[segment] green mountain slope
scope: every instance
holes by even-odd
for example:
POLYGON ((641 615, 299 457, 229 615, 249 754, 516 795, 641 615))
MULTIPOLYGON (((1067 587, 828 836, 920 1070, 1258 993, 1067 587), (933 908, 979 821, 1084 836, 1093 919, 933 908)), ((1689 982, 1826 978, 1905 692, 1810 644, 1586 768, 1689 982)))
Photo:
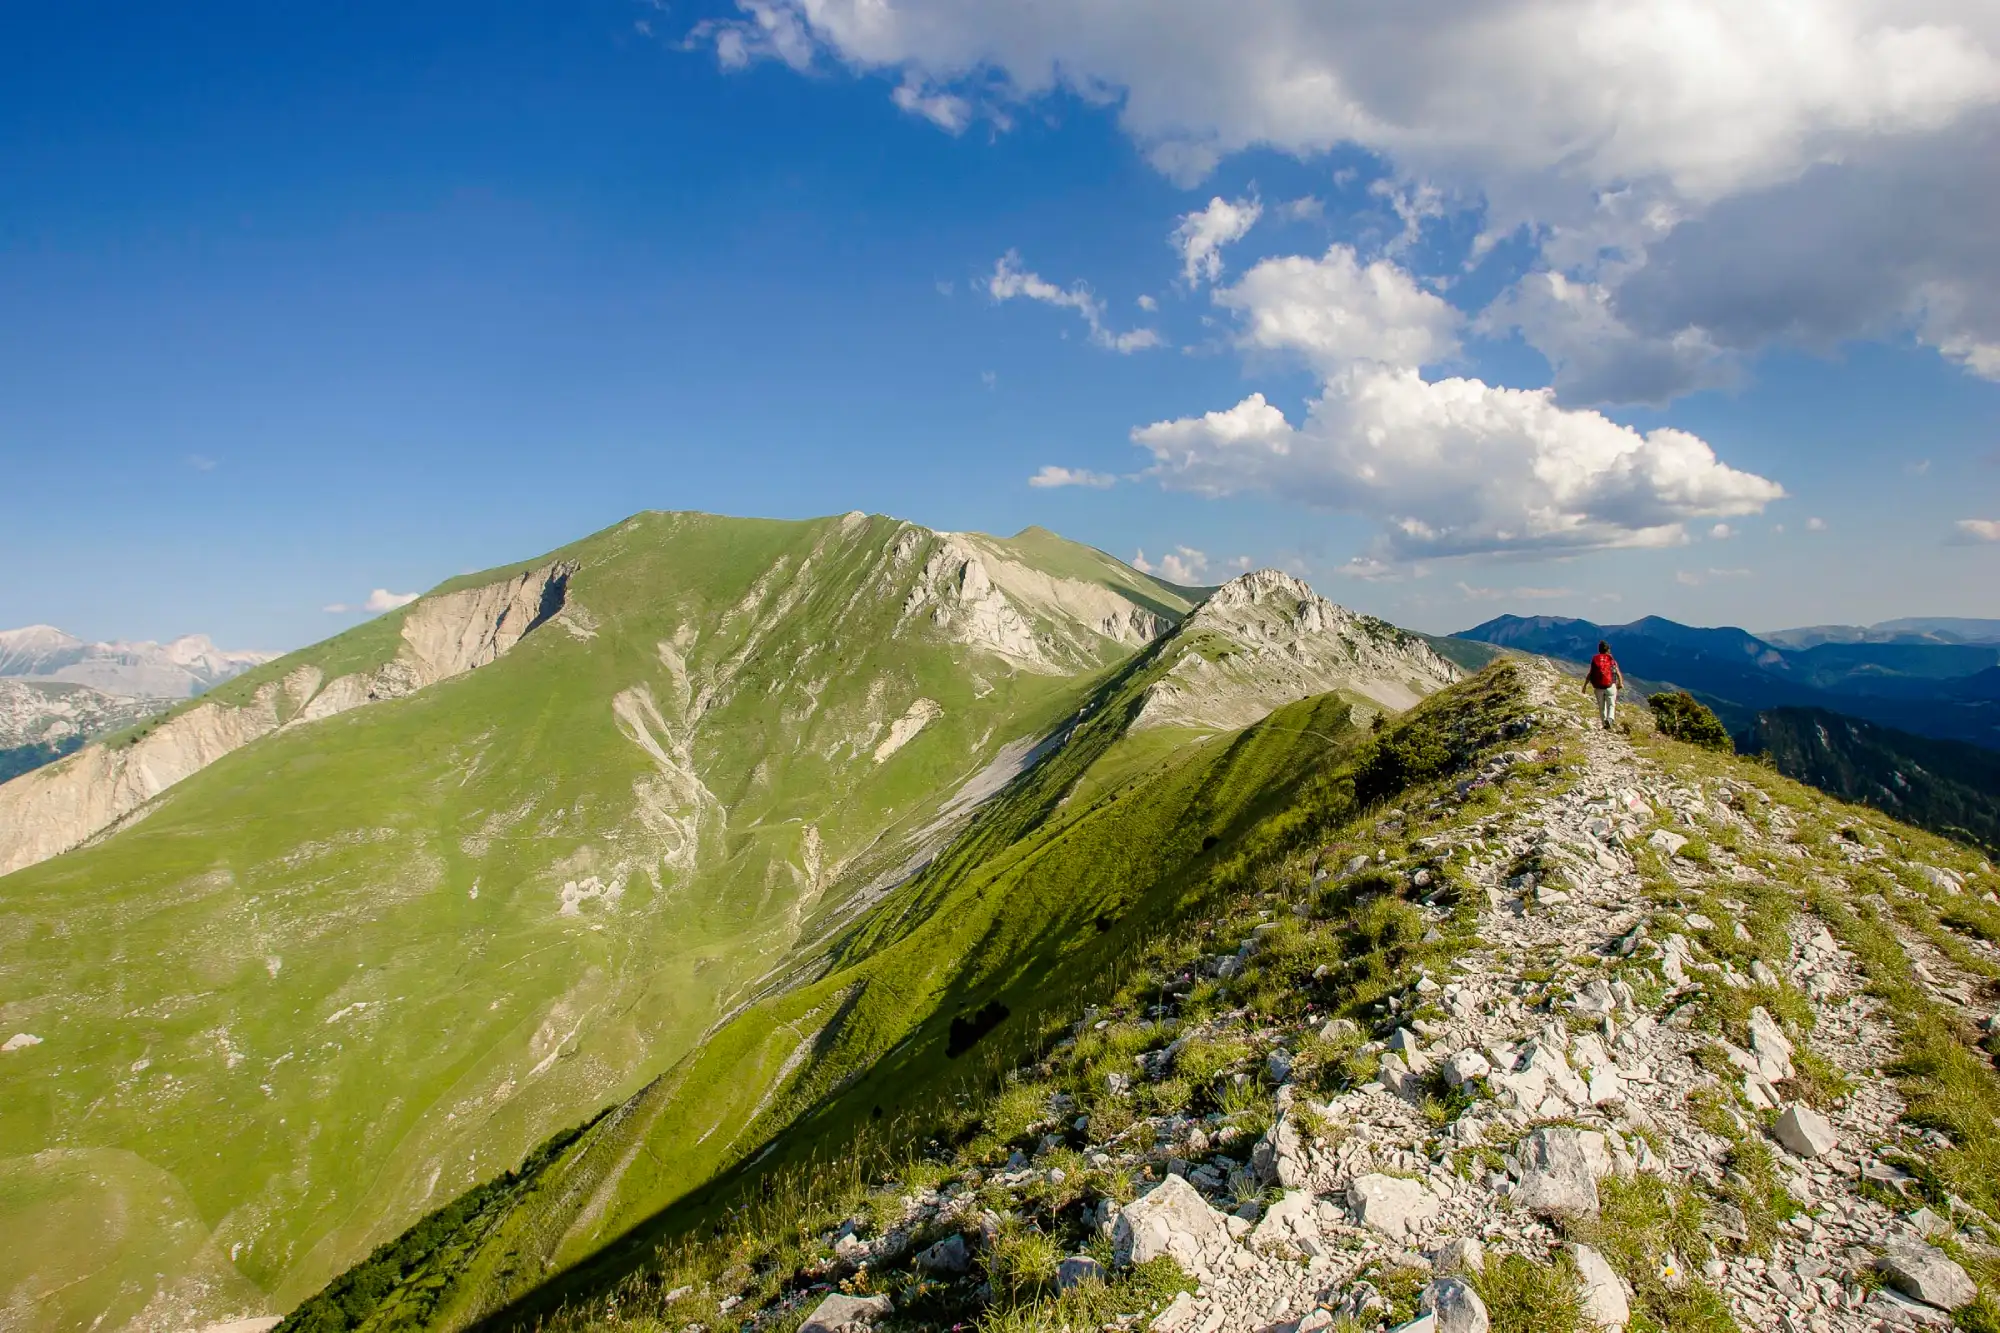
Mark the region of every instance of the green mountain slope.
POLYGON ((2000 851, 2000 756, 1985 748, 1913 735, 1836 713, 1813 709, 1774 709, 1758 714, 1753 735, 1755 748, 1787 776, 1848 800, 1870 805, 1908 823, 2000 851))
MULTIPOLYGON (((1053 573, 1008 543, 859 515, 795 524, 650 513, 523 566, 455 580, 411 607, 233 681, 179 716, 250 741, 194 769, 97 842, 0 879, 0 1026, 42 1039, 0 1060, 0 1297, 30 1327, 168 1327, 291 1305, 384 1237, 666 1069, 793 948, 896 880, 896 870, 951 835, 953 795, 996 761, 990 789, 1098 678, 1189 608, 1180 592, 1129 570, 1087 585, 1070 573, 1108 558, 1074 547, 1053 573), (571 566, 558 598, 499 657, 426 636, 439 606, 529 571, 571 566), (352 708, 313 717, 344 680, 352 708), (446 658, 479 668, 438 674, 446 658)), ((92 763, 110 772, 177 734, 172 717, 7 785, 71 783, 92 763)))
POLYGON ((1108 957, 1146 881, 1116 868, 1133 828, 1089 846, 1088 873, 1026 870, 1036 830, 1065 828, 1142 781, 1162 810, 1237 818, 1231 729, 1307 696, 1342 690, 1285 745, 1322 746, 1352 705, 1374 715, 1442 687, 1456 672, 1413 636, 1334 605, 1269 571, 1231 582, 1197 612, 1185 591, 1037 529, 1006 540, 854 514, 800 524, 647 513, 554 553, 445 584, 410 607, 247 674, 198 701, 0 789, 0 902, 0 1024, 29 1038, 0 1056, 0 1296, 23 1328, 171 1328, 289 1308, 386 1239, 613 1106, 621 1109, 539 1158, 548 1168, 479 1193, 477 1278, 451 1287, 466 1312, 513 1298, 550 1264, 581 1262, 732 1167, 778 1127, 823 1116, 848 1079, 891 1077, 866 1110, 934 1094, 938 1044, 996 993, 1018 1010, 1071 949, 1108 957))

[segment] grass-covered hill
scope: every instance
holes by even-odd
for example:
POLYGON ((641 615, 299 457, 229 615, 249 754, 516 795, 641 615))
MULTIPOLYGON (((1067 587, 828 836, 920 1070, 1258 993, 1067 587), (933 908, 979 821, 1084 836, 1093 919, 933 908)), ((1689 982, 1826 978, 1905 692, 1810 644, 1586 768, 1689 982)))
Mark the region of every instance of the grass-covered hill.
MULTIPOLYGON (((450 1288, 467 1310, 525 1292, 540 1264, 582 1261, 734 1164, 773 1126, 809 1120, 854 1080, 886 1080, 861 1116, 930 1094, 895 1069, 927 1070, 991 1001, 1020 1008, 1077 948, 1106 952, 1138 890, 1115 873, 1116 839, 1093 854, 1093 885, 1004 869, 1058 813, 1069 822, 1133 781, 1179 781, 1182 813, 1215 799, 1225 822, 1265 789, 1261 780, 1215 789, 1239 740, 1207 727, 1167 724, 1129 735, 1124 723, 1191 650, 1217 656, 1246 693, 1258 652, 1288 664, 1287 699, 1349 684, 1371 712, 1442 685, 1450 669, 1386 625, 1368 629, 1369 672, 1332 650, 1301 675, 1287 641, 1341 643, 1338 616, 1289 592, 1258 621, 1259 645, 1172 636, 1199 597, 1037 529, 1006 540, 855 514, 800 524, 647 513, 557 552, 443 585, 416 604, 233 680, 191 706, 25 777, 21 800, 46 813, 100 772, 126 782, 165 755, 175 779, 79 847, 0 878, 0 1027, 24 1037, 0 1054, 0 1298, 21 1328, 173 1328, 291 1308, 379 1245, 469 1190, 499 1229, 481 1241, 478 1279, 450 1288), (552 1140, 526 1181, 501 1178, 552 1140)), ((1339 733, 1338 699, 1304 721, 1339 733)), ((841 1101, 821 1138, 836 1139, 853 1107, 841 1101)))

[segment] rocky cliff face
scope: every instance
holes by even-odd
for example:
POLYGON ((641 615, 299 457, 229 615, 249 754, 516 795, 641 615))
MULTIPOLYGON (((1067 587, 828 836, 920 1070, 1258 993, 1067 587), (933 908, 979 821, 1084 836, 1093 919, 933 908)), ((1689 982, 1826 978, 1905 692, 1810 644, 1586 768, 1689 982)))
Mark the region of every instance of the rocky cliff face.
POLYGON ((82 685, 0 678, 0 749, 37 744, 58 744, 76 738, 90 738, 130 726, 170 705, 170 700, 121 698, 82 685))
POLYGON ((1248 573, 1222 586, 1183 623, 1177 635, 1183 646, 1178 662, 1149 692, 1135 727, 1180 726, 1231 729, 1248 725, 1295 700, 1337 690, 1361 696, 1389 710, 1401 710, 1460 678, 1461 672, 1415 635, 1373 617, 1357 614, 1325 599, 1300 580, 1274 569, 1248 573))
POLYGON ((423 599, 405 614, 397 656, 371 672, 348 674, 327 682, 320 667, 305 665, 260 686, 245 705, 202 702, 121 746, 93 745, 64 760, 0 786, 0 876, 69 850, 129 817, 166 790, 242 746, 289 725, 301 725, 380 700, 399 697, 493 661, 561 608, 574 564, 556 563, 494 584, 423 599))

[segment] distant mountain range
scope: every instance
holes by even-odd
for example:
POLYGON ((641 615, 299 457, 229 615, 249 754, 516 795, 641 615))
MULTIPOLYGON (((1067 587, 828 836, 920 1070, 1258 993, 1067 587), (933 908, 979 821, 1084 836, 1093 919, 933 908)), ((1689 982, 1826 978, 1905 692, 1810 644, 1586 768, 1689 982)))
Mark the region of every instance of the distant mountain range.
POLYGON ((1758 712, 1775 708, 1814 708, 1863 719, 1919 735, 2000 749, 2000 622, 1951 619, 1895 621, 1872 627, 1817 627, 1758 637, 1738 628, 1698 628, 1652 616, 1617 627, 1563 617, 1519 617, 1508 614, 1469 629, 1454 637, 1574 662, 1588 660, 1599 640, 1606 640, 1634 685, 1642 689, 1669 685, 1687 690, 1712 707, 1739 736, 1753 732, 1758 712), (1993 636, 1990 642, 1974 641, 1981 633, 1993 636))
POLYGON ((2000 644, 2000 620, 1946 617, 1906 618, 1882 622, 1871 626, 1824 625, 1766 632, 1758 636, 1767 642, 1787 649, 1805 649, 1829 643, 1906 644, 2000 644))
POLYGON ((35 625, 0 632, 0 677, 84 685, 107 694, 139 698, 186 698, 195 696, 274 657, 274 653, 220 650, 206 635, 186 635, 168 643, 134 642, 90 643, 53 626, 35 625))

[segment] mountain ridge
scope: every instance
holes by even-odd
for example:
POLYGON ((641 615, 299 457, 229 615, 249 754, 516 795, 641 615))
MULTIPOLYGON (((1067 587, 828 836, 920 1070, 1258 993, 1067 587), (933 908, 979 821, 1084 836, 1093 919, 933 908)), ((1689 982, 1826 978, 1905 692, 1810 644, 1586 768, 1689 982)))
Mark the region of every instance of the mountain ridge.
POLYGON ((53 626, 35 625, 0 631, 0 677, 88 685, 104 693, 134 697, 179 698, 195 696, 278 656, 265 652, 220 650, 206 634, 188 634, 164 644, 149 641, 88 643, 53 626))

